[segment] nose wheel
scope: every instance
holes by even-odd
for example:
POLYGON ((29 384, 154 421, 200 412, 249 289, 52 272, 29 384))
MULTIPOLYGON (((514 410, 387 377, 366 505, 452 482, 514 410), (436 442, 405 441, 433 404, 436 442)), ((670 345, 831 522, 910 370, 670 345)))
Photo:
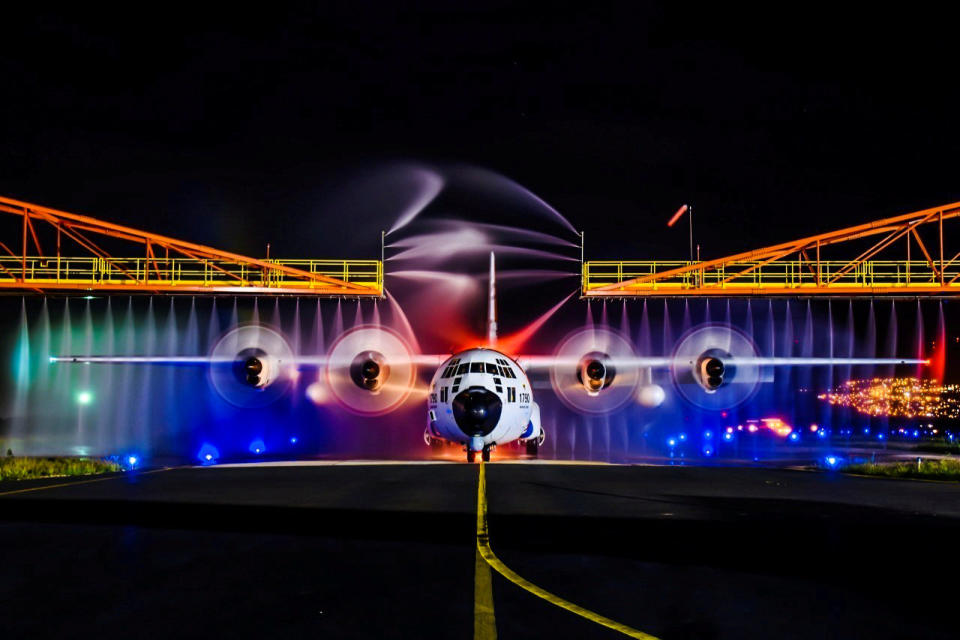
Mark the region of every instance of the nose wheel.
MULTIPOLYGON (((484 447, 482 451, 480 452, 482 461, 486 462, 490 461, 491 447, 484 447)), ((476 460, 476 456, 478 452, 468 448, 466 453, 467 455, 467 463, 474 463, 476 460)))

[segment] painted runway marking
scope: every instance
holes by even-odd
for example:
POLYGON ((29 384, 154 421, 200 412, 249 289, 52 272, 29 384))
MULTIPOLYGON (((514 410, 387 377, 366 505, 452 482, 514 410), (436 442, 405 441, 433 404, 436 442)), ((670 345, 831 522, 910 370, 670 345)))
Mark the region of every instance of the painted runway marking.
MULTIPOLYGON (((126 473, 111 476, 49 485, 33 487, 2 492, 0 492, 0 497, 4 496, 64 487, 80 485, 106 481, 125 477, 129 477, 126 473)), ((164 468, 143 472, 139 472, 139 475, 146 475, 170 470, 168 468, 164 468)))
POLYGON ((497 636, 492 587, 492 577, 490 567, 481 554, 478 547, 476 551, 475 572, 474 634, 474 640, 496 640, 497 636))
MULTIPOLYGON (((565 600, 531 583, 514 572, 501 561, 493 552, 490 545, 487 515, 485 465, 481 461, 479 468, 477 515, 477 550, 487 565, 519 587, 554 605, 567 610, 584 618, 633 638, 644 640, 658 640, 657 638, 605 617, 565 600)), ((486 637, 476 635, 477 624, 476 615, 478 605, 475 602, 475 638, 486 637)), ((491 620, 492 618, 492 599, 491 601, 491 620)), ((478 574, 477 581, 481 580, 478 574)))

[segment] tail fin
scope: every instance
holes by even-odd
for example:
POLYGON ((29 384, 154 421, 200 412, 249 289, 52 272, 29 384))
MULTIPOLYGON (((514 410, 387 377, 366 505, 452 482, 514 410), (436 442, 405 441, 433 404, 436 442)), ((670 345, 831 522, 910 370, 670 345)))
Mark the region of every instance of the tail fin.
POLYGON ((489 347, 495 347, 497 340, 497 324, 496 301, 495 257, 492 251, 490 257, 489 289, 488 300, 487 341, 489 347))

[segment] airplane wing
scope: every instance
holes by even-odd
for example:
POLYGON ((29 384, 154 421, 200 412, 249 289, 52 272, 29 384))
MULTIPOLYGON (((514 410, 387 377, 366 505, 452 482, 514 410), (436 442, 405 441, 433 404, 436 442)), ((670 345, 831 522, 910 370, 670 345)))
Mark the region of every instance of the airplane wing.
MULTIPOLYGON (((219 364, 231 364, 236 362, 236 358, 209 356, 125 356, 103 355, 65 355, 65 356, 49 356, 49 363, 108 364, 144 364, 167 365, 186 365, 199 366, 219 364)), ((333 360, 327 355, 300 355, 285 359, 285 363, 300 367, 324 367, 333 360)), ((448 358, 450 354, 413 354, 403 360, 403 362, 420 366, 438 366, 448 358)))
MULTIPOLYGON (((782 366, 840 366, 863 365, 892 365, 929 364, 929 359, 887 358, 856 358, 834 357, 734 357, 725 359, 723 363, 731 365, 773 367, 782 366)), ((683 360, 682 364, 693 364, 688 360, 683 360)))
MULTIPOLYGON (((745 357, 723 358, 724 364, 734 366, 782 367, 803 366, 813 367, 824 366, 881 365, 927 364, 931 361, 915 358, 781 358, 756 356, 758 357, 745 357)), ((646 358, 639 356, 635 358, 627 357, 607 358, 602 361, 615 367, 645 369, 668 369, 674 366, 684 366, 696 364, 694 359, 679 357, 675 358, 659 356, 646 358)), ((582 358, 566 356, 546 356, 522 355, 515 358, 525 371, 533 371, 558 367, 577 367, 581 362, 582 358)))
MULTIPOLYGON (((581 363, 583 357, 560 355, 556 356, 542 355, 518 355, 515 359, 525 371, 547 370, 559 367, 578 367, 581 363)), ((629 368, 667 368, 673 365, 675 359, 668 357, 618 357, 604 359, 604 362, 616 367, 629 368)))
POLYGON ((48 357, 50 363, 112 364, 149 364, 172 365, 207 365, 219 363, 233 362, 231 359, 217 358, 206 356, 122 356, 100 355, 94 356, 72 355, 48 357))
MULTIPOLYGON (((928 359, 891 358, 804 357, 758 357, 741 357, 723 358, 723 364, 730 366, 750 366, 771 367, 794 366, 836 366, 929 364, 928 359)), ((659 369, 666 369, 677 366, 690 366, 696 364, 696 359, 684 357, 639 357, 621 357, 603 358, 603 362, 618 368, 659 369)), ((557 367, 577 367, 582 363, 583 357, 533 355, 520 355, 515 358, 524 370, 530 371, 545 370, 557 367)))

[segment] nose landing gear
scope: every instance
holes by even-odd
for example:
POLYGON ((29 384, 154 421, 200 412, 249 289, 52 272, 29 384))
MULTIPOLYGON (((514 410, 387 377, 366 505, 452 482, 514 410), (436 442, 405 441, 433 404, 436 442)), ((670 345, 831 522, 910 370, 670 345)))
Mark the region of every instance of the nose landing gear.
MULTIPOLYGON (((492 448, 491 446, 485 446, 480 453, 481 455, 481 460, 484 462, 489 462, 492 448)), ((466 452, 467 456, 467 463, 474 463, 478 452, 468 447, 466 452)))

